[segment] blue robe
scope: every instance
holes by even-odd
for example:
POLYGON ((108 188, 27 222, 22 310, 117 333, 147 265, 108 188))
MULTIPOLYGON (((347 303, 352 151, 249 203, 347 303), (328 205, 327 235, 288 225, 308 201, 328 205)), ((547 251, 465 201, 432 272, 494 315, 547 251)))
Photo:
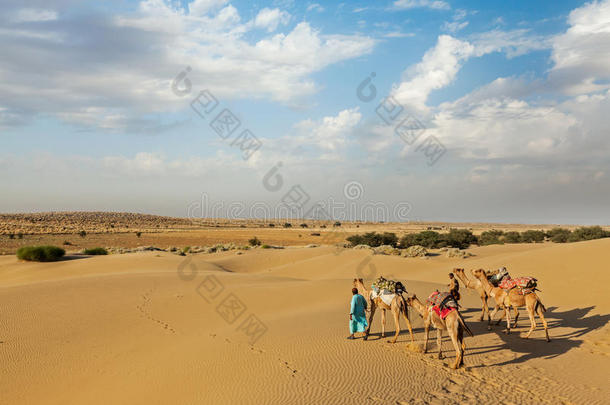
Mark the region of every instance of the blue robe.
POLYGON ((350 329, 350 333, 352 334, 356 332, 365 332, 368 326, 368 323, 366 319, 365 311, 367 307, 367 301, 363 296, 359 294, 354 294, 351 301, 351 305, 350 314, 353 316, 349 323, 350 329))

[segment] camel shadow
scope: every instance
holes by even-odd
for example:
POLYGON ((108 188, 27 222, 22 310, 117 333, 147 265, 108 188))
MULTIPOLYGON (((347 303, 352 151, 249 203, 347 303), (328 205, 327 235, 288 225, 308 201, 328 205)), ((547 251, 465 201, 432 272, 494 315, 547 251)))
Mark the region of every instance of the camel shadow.
MULTIPOLYGON (((584 341, 581 337, 593 331, 601 329, 610 322, 610 314, 586 316, 595 307, 577 308, 557 313, 555 307, 549 308, 545 315, 548 323, 551 342, 546 342, 541 324, 537 317, 537 328, 529 339, 524 339, 519 336, 526 333, 529 328, 529 321, 523 311, 520 316, 520 326, 509 334, 504 333, 505 320, 498 326, 493 326, 491 331, 487 330, 486 322, 470 323, 474 328, 475 336, 487 333, 496 333, 504 343, 499 345, 480 347, 472 347, 476 354, 483 354, 503 349, 507 349, 514 353, 519 354, 516 358, 494 364, 499 366, 503 365, 523 363, 531 359, 539 358, 552 359, 582 345, 584 341), (563 329, 560 333, 559 328, 563 329)), ((490 364, 473 366, 473 368, 490 366, 490 364)))

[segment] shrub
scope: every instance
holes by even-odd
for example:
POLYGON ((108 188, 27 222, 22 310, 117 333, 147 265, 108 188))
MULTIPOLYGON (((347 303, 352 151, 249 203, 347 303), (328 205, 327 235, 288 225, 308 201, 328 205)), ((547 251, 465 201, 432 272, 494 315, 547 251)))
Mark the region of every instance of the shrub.
POLYGON ((65 250, 61 248, 54 246, 26 246, 21 248, 17 252, 17 257, 21 260, 43 262, 50 262, 58 260, 65 255, 65 250))
POLYGON ((254 237, 248 240, 249 245, 252 246, 259 246, 261 245, 261 241, 255 236, 254 237))
POLYGON ((314 232, 309 235, 313 236, 318 236, 322 235, 318 232, 314 232))
POLYGON ((191 247, 189 246, 185 247, 182 251, 182 253, 186 254, 187 253, 190 251, 191 247))
POLYGON ((275 224, 271 223, 268 225, 268 226, 272 228, 275 227, 275 224))
POLYGON ((521 236, 519 232, 514 231, 510 231, 505 233, 504 232, 503 241, 506 243, 520 243, 521 241, 521 236))
POLYGON ((337 221, 332 225, 335 227, 339 227, 341 226, 341 222, 337 221))
POLYGON ((82 238, 86 237, 87 234, 86 231, 82 230, 78 233, 80 235, 78 236, 84 237, 82 238))
POLYGON ((486 231, 482 232, 478 239, 481 246, 495 244, 503 244, 503 241, 499 239, 503 234, 504 233, 500 230, 488 230, 490 231, 486 231))
POLYGON ((140 238, 142 233, 140 232, 136 232, 136 236, 139 238, 140 238))
POLYGON ((284 223, 283 227, 286 228, 291 228, 292 226, 292 224, 290 223, 284 223))
POLYGON ((306 223, 302 223, 301 225, 300 223, 300 227, 304 228, 308 228, 308 225, 306 223))
POLYGON ((68 246, 72 245, 73 244, 69 241, 65 240, 63 243, 63 245, 68 246))
POLYGON ((561 228, 554 228, 552 229, 546 233, 546 235, 552 242, 559 243, 565 243, 569 240, 572 233, 569 229, 561 228))
POLYGON ((592 226, 588 227, 580 227, 573 231, 569 241, 580 241, 598 239, 608 237, 608 233, 604 231, 601 227, 597 226, 592 226))
POLYGON ((24 235, 22 232, 20 232, 17 234, 18 238, 19 239, 23 239, 24 235))
POLYGON ((539 243, 544 241, 545 233, 542 231, 532 230, 528 230, 521 233, 521 238, 522 242, 527 243, 539 243))
POLYGON ((270 249, 271 247, 271 246, 267 244, 264 244, 260 247, 263 249, 270 249))
POLYGON ((14 239, 15 235, 14 233, 10 233, 8 234, 9 238, 10 239, 14 239))
POLYGON ((108 252, 105 248, 99 247, 95 247, 97 248, 84 249, 83 252, 86 255, 106 255, 109 253, 108 252))
POLYGON ((362 245, 367 245, 371 247, 378 247, 382 245, 388 245, 396 247, 398 243, 398 238, 395 233, 384 232, 383 234, 379 234, 375 232, 370 232, 363 235, 353 235, 346 238, 346 239, 350 244, 351 246, 362 245))
MULTIPOLYGON (((453 228, 445 235, 446 245, 452 247, 462 249, 466 249, 472 244, 478 243, 478 239, 470 230, 464 229, 457 229, 453 228)), ((438 247, 444 247, 443 245, 438 247)))
POLYGON ((321 225, 320 228, 324 229, 324 228, 328 227, 325 225, 321 225))
POLYGON ((401 238, 400 243, 401 247, 404 248, 417 245, 422 246, 428 248, 435 248, 441 239, 441 235, 437 232, 433 231, 421 231, 423 232, 408 234, 405 235, 401 238))

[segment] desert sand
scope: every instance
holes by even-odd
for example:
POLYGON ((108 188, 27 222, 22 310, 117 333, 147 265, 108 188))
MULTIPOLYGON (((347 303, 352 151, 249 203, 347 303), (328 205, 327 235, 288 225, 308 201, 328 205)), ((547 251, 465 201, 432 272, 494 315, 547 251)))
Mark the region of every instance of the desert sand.
MULTIPOLYGON (((234 251, 181 257, 164 251, 97 257, 75 257, 57 263, 24 263, 9 255, 0 258, 0 404, 238 404, 330 403, 334 404, 485 403, 606 403, 610 397, 610 343, 608 287, 610 280, 607 264, 610 239, 565 244, 522 244, 469 248, 476 256, 466 259, 438 256, 427 259, 372 255, 369 251, 329 247, 253 250, 237 255, 234 251), (530 327, 524 309, 515 333, 506 336, 499 325, 488 332, 485 322, 479 322, 480 301, 473 291, 461 286, 463 313, 475 336, 466 338, 465 368, 455 371, 446 367, 455 354, 445 333, 443 346, 447 359, 437 360, 434 330, 427 355, 409 348, 406 326, 394 346, 379 337, 381 315, 377 314, 369 341, 347 341, 351 280, 359 275, 369 283, 379 275, 403 280, 409 292, 424 298, 435 288, 446 288, 447 274, 454 267, 490 269, 505 265, 513 275, 530 275, 539 278, 540 297, 546 306, 552 341, 547 344, 540 326, 528 341, 518 336, 530 327), (241 327, 246 320, 260 319, 264 333, 248 335, 241 327), (227 302, 238 302, 233 313, 225 311, 227 302)), ((423 337, 421 319, 411 310, 417 341, 421 346, 423 337)), ((388 317, 386 333, 394 330, 392 319, 388 317)))

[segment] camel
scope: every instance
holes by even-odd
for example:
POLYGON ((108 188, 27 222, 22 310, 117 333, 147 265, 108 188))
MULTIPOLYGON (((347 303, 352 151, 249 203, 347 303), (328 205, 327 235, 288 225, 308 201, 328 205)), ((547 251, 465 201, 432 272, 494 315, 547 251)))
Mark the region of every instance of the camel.
MULTIPOLYGON (((488 317, 488 322, 492 322, 491 321, 493 317, 490 316, 490 312, 487 300, 488 300, 488 295, 480 281, 476 278, 472 280, 468 278, 463 268, 454 268, 453 271, 458 278, 467 288, 474 289, 478 292, 482 302, 482 312, 479 320, 483 321, 486 312, 488 317)), ((516 327, 519 316, 518 308, 514 307, 515 314, 515 318, 512 328, 516 327)), ((502 318, 500 318, 496 324, 498 324, 501 322, 502 318)), ((475 272, 472 269, 471 272, 475 272)))
POLYGON ((393 339, 388 341, 388 343, 395 343, 400 332, 399 316, 402 314, 405 320, 410 333, 411 342, 414 342, 414 337, 411 323, 408 316, 408 312, 407 303, 401 295, 396 294, 390 306, 384 303, 380 297, 372 299, 371 295, 373 291, 366 288, 362 278, 352 280, 353 284, 366 299, 370 304, 370 314, 368 322, 368 327, 365 333, 365 340, 368 338, 374 315, 377 308, 382 309, 382 330, 381 335, 383 339, 385 336, 385 311, 390 310, 393 315, 395 326, 395 334, 393 339))
POLYGON ((423 352, 426 353, 429 333, 429 328, 431 323, 437 330, 437 344, 439 351, 438 358, 443 360, 442 347, 442 331, 447 330, 456 351, 456 360, 454 364, 449 367, 456 369, 464 364, 463 359, 465 350, 464 335, 464 329, 471 337, 473 334, 466 324, 460 313, 457 309, 449 313, 444 320, 430 307, 425 306, 417 299, 416 295, 407 298, 407 303, 418 311, 424 321, 424 331, 425 335, 423 352))
POLYGON ((470 280, 466 275, 463 268, 454 268, 453 272, 462 283, 468 288, 476 290, 478 292, 482 302, 482 312, 479 319, 482 322, 484 318, 486 312, 489 320, 489 315, 490 313, 487 301, 488 296, 483 287, 478 279, 470 280))
MULTIPOLYGON (((548 326, 543 313, 547 310, 535 292, 533 292, 521 295, 516 288, 509 291, 503 289, 492 285, 487 278, 483 269, 473 270, 473 275, 480 281, 488 295, 494 298, 496 303, 496 307, 491 315, 491 319, 499 309, 503 308, 505 312, 507 320, 507 333, 510 333, 511 326, 510 317, 510 307, 512 306, 516 309, 519 307, 526 307, 530 321, 530 328, 525 337, 527 340, 536 327, 535 314, 537 313, 541 320, 545 331, 547 342, 550 342, 548 330, 548 326)), ((490 328, 489 322, 487 327, 490 328)))

